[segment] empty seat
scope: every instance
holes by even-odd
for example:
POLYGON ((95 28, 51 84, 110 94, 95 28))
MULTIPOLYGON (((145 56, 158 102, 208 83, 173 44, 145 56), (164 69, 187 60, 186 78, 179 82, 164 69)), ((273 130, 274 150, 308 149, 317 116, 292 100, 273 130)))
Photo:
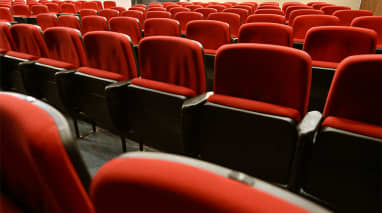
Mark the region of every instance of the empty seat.
POLYGON ((314 27, 323 26, 335 26, 339 25, 339 20, 337 17, 329 15, 302 15, 304 16, 299 16, 294 19, 293 24, 293 38, 294 42, 303 42, 305 41, 305 37, 308 30, 314 27))
POLYGON ((262 5, 257 8, 259 10, 262 9, 260 10, 266 9, 270 9, 281 10, 279 6, 275 5, 262 5))
POLYGON ((57 18, 58 26, 68 27, 73 28, 79 30, 81 29, 80 21, 78 17, 77 16, 67 15, 62 15, 57 18))
POLYGON ((13 91, 24 92, 24 88, 23 84, 22 77, 18 69, 18 64, 21 62, 25 62, 29 60, 35 60, 41 57, 47 57, 48 53, 46 45, 42 37, 42 32, 40 27, 35 25, 27 24, 17 24, 10 27, 10 31, 15 44, 14 48, 6 53, 1 59, 2 80, 3 82, 2 84, 4 89, 13 91))
POLYGON ((308 105, 311 76, 311 59, 305 52, 288 47, 262 44, 232 44, 223 46, 217 51, 215 66, 214 93, 202 99, 196 100, 184 107, 184 111, 191 111, 186 115, 199 117, 198 123, 195 124, 194 141, 199 141, 200 155, 202 159, 248 173, 271 182, 287 185, 290 181, 297 139, 297 125, 306 114, 308 105))
POLYGON ((146 13, 146 19, 151 18, 171 18, 171 13, 166 11, 150 11, 146 13))
POLYGON ((112 9, 118 10, 120 13, 120 14, 125 11, 126 11, 126 8, 119 6, 111 8, 112 9))
POLYGON ((292 37, 293 33, 293 29, 291 27, 284 24, 270 23, 247 23, 240 27, 238 43, 259 43, 279 45, 287 46, 292 47, 293 45, 293 41, 292 37))
POLYGON ((109 8, 113 8, 112 9, 117 6, 115 1, 103 1, 104 7, 105 9, 109 8))
POLYGON ((10 50, 12 50, 15 46, 15 45, 14 41, 10 32, 10 24, 5 22, 0 22, 0 54, 3 54, 10 50))
POLYGON ((126 100, 125 103, 118 101, 118 104, 110 103, 109 106, 112 107, 114 124, 119 127, 121 132, 126 135, 131 134, 139 143, 151 146, 162 151, 192 155, 196 154, 191 146, 194 142, 184 131, 187 126, 186 122, 192 122, 192 118, 186 118, 182 116, 182 105, 189 99, 205 92, 205 75, 203 61, 203 51, 200 43, 188 39, 171 36, 153 36, 142 39, 139 45, 139 59, 141 78, 134 78, 130 83, 115 85, 107 88, 107 92, 115 100, 126 100))
POLYGON ((306 5, 300 2, 284 2, 282 6, 282 11, 285 13, 288 7, 295 6, 306 6, 306 5))
POLYGON ((293 26, 294 24, 294 20, 298 17, 302 15, 324 15, 324 12, 320 10, 310 9, 298 9, 300 10, 295 10, 291 12, 289 18, 288 25, 293 26))
POLYGON ((205 20, 206 19, 207 19, 209 14, 214 13, 218 12, 217 11, 216 9, 212 8, 198 8, 193 11, 195 12, 202 13, 205 20))
POLYGON ((247 23, 262 22, 268 22, 272 23, 285 24, 285 17, 281 15, 271 14, 254 14, 247 17, 247 23))
POLYGON ((165 8, 161 7, 152 7, 154 8, 149 8, 148 11, 167 11, 165 8))
POLYGON ((109 20, 110 29, 111 31, 116 32, 123 33, 127 35, 131 38, 133 45, 138 45, 139 42, 141 38, 141 29, 140 24, 138 19, 129 17, 114 17, 109 20))
MULTIPOLYGON (((105 87, 113 83, 131 79, 137 76, 136 66, 130 38, 126 35, 117 32, 99 31, 85 33, 83 41, 87 59, 87 66, 78 68, 76 72, 56 72, 56 78, 61 96, 65 107, 74 120, 81 119, 111 131, 120 135, 111 121, 105 93, 105 87)), ((126 147, 122 139, 123 151, 126 151, 126 147)), ((79 136, 78 126, 75 125, 77 136, 79 136)))
POLYGON ((56 14, 60 13, 59 5, 55 3, 47 3, 46 5, 48 8, 50 13, 56 13, 56 14))
POLYGON ((90 213, 94 212, 93 206, 87 194, 86 190, 89 186, 90 182, 90 176, 82 159, 76 143, 71 136, 71 130, 64 116, 52 107, 32 97, 14 93, 8 93, 2 92, 0 95, 0 114, 1 120, 0 125, 1 131, 0 138, 1 159, 0 163, 1 183, 5 192, 17 202, 17 206, 21 207, 26 211, 35 211, 44 213, 53 212, 68 212, 77 211, 86 213, 90 213))
POLYGON ((129 11, 133 10, 134 11, 139 11, 145 13, 146 11, 146 9, 141 7, 132 7, 128 9, 129 11))
POLYGON ((282 15, 283 17, 284 13, 281 10, 275 9, 259 9, 255 11, 255 14, 269 14, 282 15))
POLYGON ((107 20, 105 17, 97 16, 87 16, 81 19, 81 30, 82 34, 84 34, 91 31, 105 31, 109 30, 109 28, 107 20))
POLYGON ((92 9, 98 11, 100 9, 101 9, 103 8, 99 8, 97 3, 92 1, 93 2, 84 2, 82 10, 83 9, 92 9))
POLYGON ((203 14, 196 12, 179 12, 175 14, 174 19, 179 21, 181 28, 181 33, 184 34, 185 34, 186 28, 187 23, 193 20, 203 20, 203 14))
POLYGON ((241 212, 321 212, 330 212, 321 207, 292 193, 258 179, 253 178, 245 174, 213 164, 181 156, 158 153, 141 153, 133 152, 114 159, 103 166, 97 173, 93 180, 90 194, 97 213, 101 213, 122 211, 126 208, 124 204, 126 198, 131 202, 128 208, 132 211, 145 213, 152 212, 177 212, 190 213, 195 212, 206 213, 241 212))
POLYGON ((229 12, 234 13, 240 15, 240 23, 242 24, 246 23, 246 22, 248 15, 249 15, 247 10, 238 8, 226 8, 228 9, 224 9, 223 12, 229 12))
POLYGON ((175 7, 177 8, 173 8, 168 11, 173 15, 171 16, 175 17, 176 14, 180 12, 190 12, 191 10, 187 8, 179 7, 175 7))
POLYGON ((311 6, 315 9, 319 10, 323 7, 328 6, 337 6, 332 4, 326 3, 316 3, 318 4, 314 4, 311 6))
POLYGON ((382 127, 382 92, 381 88, 382 66, 382 55, 355 55, 344 59, 338 66, 332 82, 321 122, 317 124, 315 129, 316 133, 314 144, 310 139, 306 146, 306 152, 304 161, 304 170, 302 174, 302 188, 305 193, 327 203, 337 212, 379 212, 381 208, 381 182, 382 176, 381 171, 382 127))
POLYGON ((126 11, 125 11, 121 13, 121 16, 125 16, 129 17, 136 18, 138 19, 141 25, 142 26, 144 22, 144 13, 140 11, 130 10, 126 11))
POLYGON ((349 26, 354 18, 355 18, 363 16, 372 16, 373 14, 371 11, 367 10, 341 10, 334 12, 333 15, 338 17, 340 21, 340 25, 349 26))
POLYGON ((94 2, 97 4, 98 8, 98 10, 100 10, 104 9, 103 6, 102 1, 96 0, 91 1, 94 2))
POLYGON ((208 6, 207 7, 207 8, 211 8, 215 9, 219 12, 222 12, 225 8, 226 10, 226 6, 222 5, 210 5, 208 6))
POLYGON ((199 8, 205 8, 203 6, 199 5, 190 5, 185 7, 188 8, 192 11, 193 11, 199 8))
POLYGON ((33 16, 36 16, 41 13, 49 13, 49 10, 47 6, 43 5, 32 5, 31 7, 31 11, 33 16))
POLYGON ((98 15, 98 14, 97 10, 91 9, 81 9, 79 12, 81 18, 88 16, 94 16, 98 15))
POLYGON ((55 14, 51 14, 47 13, 48 14, 40 14, 36 17, 38 25, 40 26, 43 31, 44 31, 48 28, 57 26, 58 22, 57 23, 57 18, 55 14))
POLYGON ((99 11, 99 16, 101 16, 105 17, 108 21, 113 17, 118 17, 119 15, 119 11, 112 9, 104 9, 99 11))
POLYGON ((372 30, 363 28, 342 26, 323 26, 311 28, 307 33, 303 49, 312 57, 313 75, 312 88, 311 92, 310 109, 322 111, 335 70, 340 62, 348 56, 364 54, 370 54, 375 53, 376 48, 377 36, 376 32, 372 30))
POLYGON ((26 5, 14 5, 12 8, 13 12, 13 16, 27 17, 31 16, 31 13, 29 7, 26 5))
POLYGON ((346 6, 325 6, 319 9, 321 10, 327 15, 332 15, 335 11, 340 10, 351 10, 351 8, 346 6))
POLYGON ((231 37, 236 38, 238 37, 240 25, 241 24, 240 19, 240 15, 234 13, 226 12, 220 12, 218 13, 213 13, 209 14, 208 18, 206 19, 211 20, 215 20, 224 22, 229 24, 230 27, 231 37))
POLYGON ((4 22, 13 22, 13 18, 9 8, 1 7, 0 8, 0 21, 2 22, 6 21, 4 22))
POLYGON ((285 11, 285 17, 288 22, 290 14, 290 13, 296 10, 305 9, 312 9, 311 7, 304 5, 300 5, 296 6, 292 6, 288 7, 287 8, 285 11))
POLYGON ((25 88, 28 94, 43 100, 62 110, 64 109, 58 94, 57 85, 55 79, 55 73, 68 70, 75 69, 82 66, 86 66, 86 58, 82 43, 81 35, 78 30, 65 27, 51 27, 44 32, 44 39, 48 49, 48 53, 49 57, 42 57, 38 59, 36 63, 30 64, 25 64, 21 65, 20 69, 23 75, 25 88))
POLYGON ((359 17, 352 20, 351 26, 357 27, 361 27, 371 29, 377 32, 377 49, 382 49, 382 16, 362 16, 364 17, 359 17))
POLYGON ((77 11, 74 5, 75 4, 69 3, 65 3, 60 6, 61 12, 61 13, 66 14, 77 14, 77 11))
POLYGON ((165 18, 156 18, 152 19, 147 19, 144 24, 144 37, 157 35, 172 36, 180 36, 180 23, 176 20, 165 18))

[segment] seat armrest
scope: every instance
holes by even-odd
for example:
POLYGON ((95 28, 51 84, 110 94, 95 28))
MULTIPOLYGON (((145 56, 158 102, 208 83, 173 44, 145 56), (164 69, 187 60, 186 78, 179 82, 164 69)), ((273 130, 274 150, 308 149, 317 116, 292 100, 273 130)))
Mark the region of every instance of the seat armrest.
MULTIPOLYGON (((72 100, 73 92, 71 88, 73 88, 73 85, 72 78, 77 70, 75 69, 71 70, 66 70, 61 72, 57 72, 55 73, 57 86, 58 88, 58 94, 62 102, 67 109, 70 109, 70 107, 68 108, 67 106, 71 106, 72 104, 72 100)), ((69 110, 69 115, 70 113, 73 117, 74 113, 69 110)))
POLYGON ((213 92, 208 92, 204 93, 195 97, 188 99, 183 103, 182 108, 183 111, 191 110, 197 107, 207 101, 208 98, 212 95, 213 95, 213 92))
POLYGON ((123 81, 111 84, 106 86, 106 91, 109 90, 111 90, 122 87, 127 86, 131 83, 132 79, 124 81, 123 81))
POLYGON ((303 137, 307 135, 314 134, 314 133, 318 128, 319 127, 322 116, 322 114, 318 111, 312 111, 307 113, 299 124, 298 123, 297 129, 299 137, 303 137))
POLYGON ((238 43, 238 38, 231 38, 231 43, 238 43))

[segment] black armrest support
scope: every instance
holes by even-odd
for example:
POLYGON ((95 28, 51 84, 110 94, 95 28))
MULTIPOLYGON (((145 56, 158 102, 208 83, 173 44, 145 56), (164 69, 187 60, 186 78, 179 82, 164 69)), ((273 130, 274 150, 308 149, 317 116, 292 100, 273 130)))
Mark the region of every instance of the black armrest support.
MULTIPOLYGON (((72 78, 73 78, 76 71, 77 70, 68 70, 66 71, 58 72, 55 74, 56 78, 56 81, 58 89, 58 94, 64 106, 71 106, 74 98, 73 97, 75 93, 74 91, 73 93, 73 82, 72 78)), ((72 115, 70 116, 75 116, 75 113, 74 113, 69 110, 67 111, 72 115)), ((71 107, 66 108, 71 109, 71 107)))
POLYGON ((309 154, 310 148, 313 142, 315 135, 319 128, 321 122, 322 116, 321 112, 315 111, 311 111, 306 114, 302 120, 297 126, 297 130, 298 136, 296 145, 296 149, 295 158, 292 165, 291 172, 291 178, 289 182, 290 188, 294 191, 298 190, 299 186, 301 185, 303 164, 306 158, 305 156, 309 154))
POLYGON ((213 95, 213 92, 207 92, 198 96, 188 99, 183 103, 182 108, 183 111, 190 111, 194 109, 202 104, 212 95, 213 95))
POLYGON ((238 43, 238 38, 231 38, 231 43, 238 43))

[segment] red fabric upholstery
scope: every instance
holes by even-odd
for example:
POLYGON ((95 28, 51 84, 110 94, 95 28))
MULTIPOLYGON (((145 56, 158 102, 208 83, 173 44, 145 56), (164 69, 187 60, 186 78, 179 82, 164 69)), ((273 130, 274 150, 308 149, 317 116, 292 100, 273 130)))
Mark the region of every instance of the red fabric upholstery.
POLYGON ((173 15, 171 16, 175 17, 176 13, 181 12, 190 12, 191 10, 187 8, 180 7, 176 7, 169 10, 169 12, 173 15))
POLYGON ((0 22, 0 50, 4 53, 7 51, 12 50, 15 46, 15 44, 10 32, 10 24, 5 22, 0 22))
MULTIPOLYGON (((377 55, 366 55, 352 56, 345 59, 340 63, 333 79, 324 110, 323 116, 327 117, 331 116, 348 119, 369 124, 375 125, 379 127, 379 134, 373 136, 380 137, 382 132, 382 100, 381 102, 382 93, 380 81, 382 77, 382 55, 377 55)), ((341 122, 337 121, 333 123, 343 123, 341 122)), ((351 130, 357 132, 357 130, 351 130)))
POLYGON ((105 1, 103 2, 105 10, 107 8, 111 8, 116 7, 116 2, 114 1, 105 1))
POLYGON ((97 10, 91 9, 82 9, 78 12, 80 13, 80 17, 82 18, 88 16, 94 16, 98 15, 98 14, 97 10))
POLYGON ((283 3, 282 7, 282 11, 285 12, 287 11, 285 10, 289 7, 294 6, 307 6, 300 2, 286 2, 284 3, 283 3))
POLYGON ((256 14, 248 16, 247 21, 247 23, 262 22, 268 22, 272 23, 285 24, 285 20, 284 16, 280 15, 272 14, 256 14))
POLYGON ((17 204, 7 197, 5 195, 1 194, 0 195, 0 212, 15 213, 20 213, 24 212, 17 204))
POLYGON ((252 7, 245 5, 238 5, 231 7, 233 8, 237 8, 244 9, 248 11, 248 14, 252 14, 253 12, 253 11, 252 7))
POLYGON ((178 21, 176 20, 169 19, 165 18, 155 18, 151 19, 147 19, 144 24, 144 37, 157 35, 174 36, 180 36, 180 25, 178 21))
POLYGON ((204 19, 208 19, 209 14, 214 13, 218 12, 217 11, 216 9, 212 8, 198 8, 192 11, 200 13, 202 13, 204 18, 204 19))
MULTIPOLYGON (((48 48, 49 52, 49 58, 55 60, 72 64, 70 68, 75 67, 86 66, 86 56, 82 45, 82 41, 80 33, 76 30, 71 28, 61 27, 54 27, 46 30, 44 34, 44 38, 48 48)), ((63 64, 61 65, 57 63, 55 64, 60 67, 66 66, 62 68, 67 68, 70 66, 63 64)), ((43 63, 40 59, 38 62, 43 63)))
POLYGON ((336 26, 339 24, 339 20, 337 17, 328 15, 304 15, 302 16, 296 17, 292 23, 293 25, 293 38, 295 42, 304 42, 305 40, 306 34, 308 30, 314 27, 323 26, 336 26))
POLYGON ((169 5, 165 7, 167 11, 169 11, 173 8, 182 7, 176 4, 172 4, 174 5, 169 5))
POLYGON ((48 8, 50 13, 60 13, 59 5, 55 3, 47 3, 46 5, 48 8))
POLYGON ((16 16, 28 17, 32 15, 31 14, 29 7, 26 5, 14 5, 12 8, 13 11, 13 15, 16 16))
POLYGON ((75 4, 69 3, 65 3, 60 6, 61 12, 61 13, 68 14, 77 14, 77 11, 74 5, 75 4))
POLYGON ((212 20, 195 20, 197 21, 192 21, 187 24, 186 33, 186 37, 190 39, 195 40, 201 43, 206 53, 210 53, 209 50, 213 50, 212 53, 218 49, 222 45, 231 43, 230 29, 228 24, 223 22, 212 20))
POLYGON ((82 34, 93 31, 108 31, 109 29, 108 23, 106 18, 101 16, 86 16, 81 19, 82 28, 81 29, 82 34))
POLYGON ((94 2, 97 4, 98 8, 98 10, 102 10, 103 8, 102 1, 96 0, 91 1, 94 2))
POLYGON ((127 10, 123 7, 118 6, 116 7, 111 8, 117 10, 120 12, 120 16, 122 12, 126 11, 127 10))
POLYGON ((40 14, 36 17, 38 25, 40 26, 43 31, 51 27, 55 27, 58 24, 56 15, 54 14, 44 13, 46 14, 40 14))
POLYGON ((226 6, 222 5, 210 5, 208 6, 207 7, 207 8, 211 8, 215 9, 219 12, 222 12, 225 8, 226 10, 226 6))
POLYGON ((319 9, 321 10, 327 15, 332 15, 335 11, 340 10, 351 10, 351 8, 346 6, 325 6, 319 9))
POLYGON ((113 212, 118 212, 125 208, 124 201, 129 200, 129 210, 133 212, 157 212, 210 213, 239 212, 243 213, 256 212, 268 213, 273 212, 306 212, 306 211, 277 197, 251 187, 234 180, 216 174, 210 171, 202 169, 192 166, 168 160, 152 159, 135 157, 127 158, 120 157, 113 160, 105 164, 98 172, 93 180, 90 195, 93 202, 94 202, 96 211, 100 213, 113 212), (146 205, 148 201, 151 205, 146 205))
POLYGON ((215 75, 214 90, 215 94, 230 96, 257 101, 297 110, 299 114, 293 117, 297 121, 306 114, 310 92, 311 74, 311 60, 308 54, 302 51, 287 47, 273 45, 257 44, 232 44, 230 45, 225 45, 218 50, 215 62, 215 75))
POLYGON ((185 34, 186 30, 186 27, 187 23, 193 20, 203 20, 203 14, 195 12, 179 12, 174 15, 174 19, 179 21, 182 33, 185 34))
POLYGON ((297 6, 293 6, 287 7, 286 11, 285 12, 285 16, 286 20, 289 20, 290 13, 296 10, 305 9, 312 9, 311 7, 304 5, 301 5, 297 6))
POLYGON ((133 84, 140 86, 157 90, 174 94, 182 95, 188 97, 193 97, 197 95, 196 92, 191 89, 185 87, 167 83, 156 81, 145 79, 140 78, 136 78, 131 81, 132 85, 133 84))
POLYGON ((32 5, 31 8, 32 15, 35 16, 41 13, 49 13, 49 10, 47 6, 43 5, 32 5))
POLYGON ((238 43, 258 43, 271 44, 287 46, 293 47, 292 31, 293 31, 291 27, 286 25, 274 23, 249 23, 241 26, 239 33, 239 38, 238 43))
MULTIPOLYGON (((133 78, 137 76, 136 66, 131 44, 128 37, 122 34, 114 32, 98 31, 87 33, 84 37, 84 44, 88 63, 87 67, 94 68, 109 72, 118 74, 122 76, 119 80, 127 80, 133 78)), ((103 77, 105 76, 101 73, 98 76, 96 73, 92 74, 96 76, 103 77)), ((83 69, 78 69, 79 72, 83 71, 83 69)), ((89 70, 94 71, 94 69, 86 69, 89 70)))
POLYGON ((9 8, 1 7, 0 8, 0 21, 11 22, 13 21, 13 17, 12 16, 9 8))
POLYGON ((109 23, 111 31, 116 32, 123 33, 127 35, 131 38, 132 42, 134 45, 138 45, 138 44, 141 39, 141 31, 139 21, 138 19, 129 17, 114 17, 110 19, 109 23))
POLYGON ((5 94, 0 94, 0 115, 1 119, 0 126, 0 148, 1 152, 0 171, 2 175, 1 185, 6 187, 11 197, 19 202, 22 207, 38 212, 70 212, 74 211, 83 212, 94 212, 92 204, 71 162, 62 142, 59 130, 54 120, 47 112, 28 101, 5 94))
POLYGON ((148 11, 167 11, 165 8, 161 7, 152 7, 154 8, 149 8, 148 11))
POLYGON ((203 8, 203 6, 199 5, 190 5, 185 7, 188 8, 192 11, 194 11, 194 10, 199 8, 203 8))
POLYGON ((118 10, 110 9, 104 9, 99 11, 99 16, 101 16, 105 17, 108 21, 113 17, 117 17, 119 16, 119 12, 118 10))
POLYGON ((143 79, 152 80, 184 87, 191 89, 197 94, 205 93, 205 77, 202 48, 200 44, 191 40, 177 37, 167 36, 153 36, 142 39, 139 46, 139 58, 141 75, 143 79))
POLYGON ((217 13, 212 13, 208 15, 208 20, 212 20, 221 21, 229 24, 230 27, 231 37, 238 37, 240 25, 241 25, 240 19, 240 15, 234 13, 226 12, 221 12, 217 13))
MULTIPOLYGON (((368 54, 375 53, 376 49, 376 44, 377 36, 375 32, 371 30, 362 28, 351 27, 341 26, 323 26, 321 27, 315 27, 311 29, 307 32, 306 39, 303 49, 310 55, 313 61, 313 66, 317 66, 314 61, 339 62, 345 58, 352 55, 364 54, 368 54)), ((298 20, 297 18, 296 24, 298 20)))
POLYGON ((146 9, 141 7, 132 7, 127 10, 131 11, 129 10, 138 11, 145 13, 146 9))
POLYGON ((210 102, 222 105, 238 108, 256 112, 259 112, 268 114, 275 115, 292 118, 293 119, 297 121, 301 121, 301 116, 298 110, 291 108, 272 104, 264 102, 259 101, 240 98, 224 95, 214 94, 208 98, 208 102, 210 102))
POLYGON ((324 12, 320 10, 310 9, 298 9, 300 10, 295 10, 290 13, 288 24, 289 26, 293 26, 295 18, 296 18, 302 15, 324 15, 324 12))
POLYGON ((127 10, 129 11, 125 11, 121 13, 121 16, 125 16, 129 17, 136 18, 138 19, 141 26, 143 25, 144 21, 144 13, 140 11, 132 10, 127 10))
POLYGON ((37 26, 29 24, 18 24, 10 27, 11 34, 14 40, 15 44, 15 51, 32 55, 36 57, 47 57, 48 55, 48 51, 45 43, 42 36, 41 29, 37 26))
POLYGON ((315 9, 319 10, 323 7, 328 6, 337 6, 335 5, 326 3, 323 3, 319 4, 314 4, 311 6, 315 9))
POLYGON ((284 13, 279 9, 259 9, 255 11, 255 14, 269 14, 282 15, 283 17, 284 13))
POLYGON ((30 60, 35 60, 39 58, 38 56, 33 55, 25 53, 14 51, 11 50, 11 51, 6 52, 7 55, 23 59, 30 60))
POLYGON ((352 20, 351 26, 357 27, 361 27, 371 29, 377 32, 377 48, 382 48, 382 16, 362 16, 364 17, 359 17, 352 20))
POLYGON ((260 6, 256 9, 260 10, 261 8, 261 10, 266 9, 272 9, 281 10, 279 6, 275 5, 263 5, 261 6, 260 6))
POLYGON ((65 62, 56 60, 55 59, 45 58, 40 58, 36 61, 39 63, 55 67, 67 69, 72 69, 77 68, 77 67, 70 63, 65 62))
POLYGON ((98 11, 99 9, 103 9, 101 8, 99 8, 97 3, 95 2, 84 2, 83 7, 83 9, 92 9, 98 11))
POLYGON ((223 12, 227 12, 234 13, 240 15, 240 23, 242 24, 246 23, 247 18, 249 14, 247 10, 238 8, 226 8, 228 9, 224 9, 223 12))
POLYGON ((146 19, 151 18, 171 18, 171 13, 166 11, 149 11, 148 13, 147 11, 146 18, 146 19))
POLYGON ((341 10, 334 12, 333 15, 338 17, 340 21, 340 25, 349 26, 354 18, 360 17, 363 16, 371 16, 374 14, 370 11, 366 10, 341 10))
POLYGON ((57 18, 58 24, 58 26, 73 28, 79 30, 80 30, 80 25, 79 18, 77 16, 67 15, 62 15, 57 18))
POLYGON ((87 67, 81 67, 76 71, 90 75, 113 80, 120 81, 128 80, 128 78, 127 77, 120 74, 107 71, 99 69, 87 67))

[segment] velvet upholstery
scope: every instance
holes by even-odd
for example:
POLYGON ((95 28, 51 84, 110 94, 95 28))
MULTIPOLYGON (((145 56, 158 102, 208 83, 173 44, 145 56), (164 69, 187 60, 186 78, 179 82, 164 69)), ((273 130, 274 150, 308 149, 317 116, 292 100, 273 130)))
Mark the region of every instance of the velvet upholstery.
POLYGON ((320 10, 310 9, 298 9, 300 10, 295 10, 290 13, 290 18, 289 16, 288 24, 289 26, 293 26, 294 25, 294 21, 298 16, 305 15, 324 15, 324 12, 320 10))
POLYGON ((12 36, 10 31, 10 27, 9 23, 4 22, 0 22, 0 53, 6 53, 6 52, 15 48, 15 44, 12 36))
POLYGON ((48 51, 44 39, 43 41, 42 33, 40 27, 34 25, 26 24, 19 24, 11 26, 10 31, 15 43, 15 51, 32 55, 36 57, 48 57, 48 51))
POLYGON ((229 12, 234 13, 240 15, 240 23, 242 24, 246 23, 247 18, 249 14, 247 10, 238 8, 226 8, 228 9, 224 9, 223 12, 229 12))
POLYGON ((108 23, 106 18, 101 16, 86 16, 81 19, 81 31, 84 36, 87 32, 96 31, 108 31, 109 29, 108 23))
POLYGON ((202 13, 203 15, 204 19, 208 19, 209 14, 219 12, 216 9, 212 8, 199 8, 192 10, 195 12, 202 13))
POLYGON ((285 24, 285 17, 281 15, 271 14, 254 14, 247 17, 247 23, 262 22, 267 22, 274 23, 285 24))
POLYGON ((174 19, 179 21, 181 29, 181 33, 185 34, 186 30, 187 23, 194 20, 203 20, 203 14, 196 12, 179 12, 174 15, 174 19))
POLYGON ((178 21, 176 20, 164 18, 153 18, 151 19, 147 19, 144 24, 144 33, 145 37, 150 36, 158 35, 171 36, 180 36, 180 25, 178 21))
POLYGON ((293 22, 293 38, 295 42, 304 42, 306 37, 306 33, 312 28, 314 27, 325 26, 335 26, 339 25, 339 20, 337 17, 329 15, 305 15, 300 17, 296 17, 293 22))
POLYGON ((171 18, 171 13, 166 11, 148 11, 146 14, 146 19, 151 18, 171 18))
POLYGON ((99 13, 99 16, 101 16, 105 17, 108 21, 113 17, 117 17, 119 16, 119 12, 118 10, 110 9, 105 9, 101 10, 97 13, 99 13))
POLYGON ((371 29, 377 32, 377 48, 382 48, 382 16, 364 16, 353 19, 351 26, 355 27, 359 27, 371 29))
POLYGON ((81 9, 79 12, 81 18, 88 16, 94 15, 94 16, 98 15, 98 14, 97 10, 91 9, 81 9))
POLYGON ((141 11, 131 10, 127 10, 129 11, 125 11, 121 13, 121 16, 125 16, 129 17, 136 18, 138 19, 141 26, 141 28, 144 23, 145 18, 144 17, 144 13, 141 11))
POLYGON ((27 17, 31 16, 31 13, 29 7, 27 5, 23 5, 19 4, 21 5, 14 5, 12 8, 14 17, 15 16, 27 17))
POLYGON ((58 26, 73 28, 79 30, 81 29, 81 27, 79 19, 77 16, 67 15, 62 15, 57 18, 58 24, 58 26))
POLYGON ((333 15, 334 12, 338 10, 351 10, 351 8, 346 6, 325 6, 319 9, 324 12, 327 15, 333 15))
POLYGON ((77 14, 77 11, 74 5, 75 4, 69 3, 65 3, 60 6, 61 12, 61 13, 66 14, 77 14))
POLYGON ((293 31, 291 27, 286 25, 274 23, 248 23, 241 26, 239 33, 239 38, 238 43, 259 43, 279 45, 288 46, 293 47, 293 42, 292 35, 293 31))
POLYGON ((40 26, 43 31, 51 27, 54 27, 58 25, 57 18, 55 14, 40 14, 36 17, 38 25, 40 26))
POLYGON ((240 15, 234 13, 226 12, 220 12, 218 13, 213 13, 209 14, 207 19, 210 20, 212 20, 221 21, 229 24, 231 35, 231 37, 238 37, 240 25, 241 24, 240 19, 240 15))
POLYGON ((116 32, 123 33, 127 35, 131 38, 132 42, 134 45, 138 45, 138 44, 141 39, 141 30, 139 22, 139 20, 135 18, 127 17, 114 17, 109 20, 110 29, 111 31, 116 32))
POLYGON ((333 15, 338 17, 340 21, 340 25, 349 26, 350 26, 353 19, 358 17, 365 16, 372 16, 373 14, 371 11, 367 10, 339 10, 335 12, 334 11, 333 15))

